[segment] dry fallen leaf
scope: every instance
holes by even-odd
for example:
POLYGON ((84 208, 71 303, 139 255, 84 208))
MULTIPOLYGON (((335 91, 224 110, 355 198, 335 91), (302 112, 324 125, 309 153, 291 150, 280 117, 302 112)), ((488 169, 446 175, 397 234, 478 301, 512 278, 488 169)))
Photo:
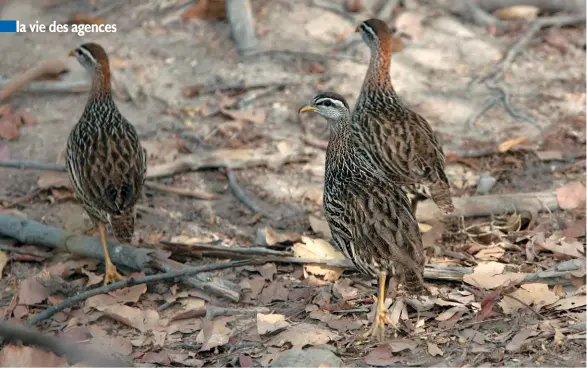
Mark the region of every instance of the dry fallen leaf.
POLYGON ((94 273, 83 268, 81 272, 88 277, 88 281, 85 286, 87 287, 90 286, 98 284, 102 282, 104 278, 104 275, 98 275, 94 273))
MULTIPOLYGON (((534 310, 538 311, 543 307, 555 303, 559 298, 554 292, 550 290, 546 284, 541 284, 536 283, 532 284, 527 284, 523 285, 518 289, 508 295, 510 295, 520 300, 528 305, 535 307, 534 310)), ((516 300, 505 295, 504 298, 498 303, 502 309, 506 314, 512 314, 520 309, 524 309, 526 307, 516 300)))
POLYGON ((329 240, 333 237, 332 236, 328 223, 325 220, 312 215, 309 215, 308 219, 313 232, 314 231, 317 234, 321 235, 325 240, 329 240))
POLYGON ((0 107, 0 138, 3 138, 9 141, 14 140, 18 138, 20 134, 20 129, 22 125, 29 124, 34 124, 35 121, 26 113, 21 111, 14 111, 11 106, 5 105, 0 107))
POLYGON ((338 340, 339 336, 337 333, 313 324, 301 323, 291 327, 272 338, 268 343, 268 345, 276 346, 280 347, 289 342, 292 344, 293 348, 302 348, 307 345, 317 345, 326 344, 333 340, 338 340))
POLYGON ((413 340, 405 339, 397 339, 389 341, 388 345, 392 352, 396 353, 399 352, 406 350, 413 350, 418 346, 418 342, 413 340))
POLYGON ((11 159, 10 150, 8 146, 0 140, 0 160, 9 160, 11 159))
POLYGON ((257 330, 260 336, 269 333, 288 327, 289 323, 285 320, 285 316, 281 314, 267 314, 257 313, 257 330))
POLYGON ((486 248, 481 249, 480 251, 475 254, 475 258, 486 261, 498 260, 499 259, 505 254, 505 250, 501 247, 500 247, 496 245, 494 246, 490 246, 486 248))
POLYGON ((394 24, 397 31, 401 32, 411 37, 412 39, 416 40, 420 38, 424 30, 422 24, 423 16, 414 12, 406 11, 402 11, 397 17, 394 24))
POLYGON ((205 320, 202 326, 202 328, 195 341, 203 344, 200 350, 202 351, 206 351, 225 344, 229 342, 232 332, 226 325, 229 322, 233 320, 233 317, 219 317, 212 320, 205 320))
POLYGON ((577 208, 584 208, 586 201, 586 189, 584 185, 577 181, 575 181, 559 186, 556 190, 556 195, 558 203, 560 208, 564 210, 571 210, 577 208))
POLYGON ((384 344, 380 345, 371 351, 365 358, 365 363, 371 366, 380 366, 384 367, 386 366, 390 366, 402 359, 398 356, 394 356, 388 344, 384 344))
POLYGON ((502 20, 523 20, 530 21, 536 19, 540 10, 541 9, 535 6, 525 5, 517 5, 498 9, 493 12, 493 15, 502 20))
MULTIPOLYGON (((327 259, 344 260, 345 258, 343 254, 337 250, 325 240, 306 237, 302 237, 302 243, 298 243, 294 245, 293 250, 294 256, 299 258, 322 259, 327 259)), ((308 278, 308 274, 321 278, 325 281, 336 281, 343 274, 343 269, 339 268, 322 265, 314 265, 308 264, 304 266, 304 276, 308 278)))
POLYGON ((39 188, 43 189, 62 188, 71 189, 70 181, 67 173, 62 172, 50 171, 44 171, 39 177, 37 184, 39 188))
POLYGON ((193 5, 184 12, 180 16, 182 20, 196 19, 209 20, 221 20, 226 18, 226 4, 225 0, 200 0, 193 5))
POLYGON ((350 286, 352 284, 352 280, 347 278, 343 278, 336 281, 333 286, 333 292, 339 296, 344 300, 348 300, 356 297, 359 295, 359 291, 357 288, 350 286))
POLYGON ((514 138, 505 141, 498 146, 498 151, 501 152, 505 152, 509 150, 518 145, 527 141, 527 137, 523 136, 522 137, 514 138))
POLYGON ((264 122, 266 118, 266 113, 261 110, 235 110, 221 109, 220 111, 225 115, 235 120, 244 121, 248 121, 256 124, 260 124, 264 122))
POLYGON ((459 312, 465 311, 468 309, 464 306, 457 306, 450 308, 443 312, 437 315, 435 318, 438 321, 446 321, 452 318, 459 312))
POLYGON ((2 278, 2 276, 4 268, 6 265, 8 261, 8 257, 6 253, 4 251, 0 250, 0 281, 2 278))
POLYGON ((506 346, 506 350, 512 352, 519 351, 528 338, 536 335, 539 333, 535 330, 530 328, 526 328, 518 332, 506 346))
POLYGON ((471 285, 484 289, 492 289, 509 283, 510 285, 518 283, 524 280, 525 275, 521 273, 504 273, 506 265, 498 262, 485 262, 477 265, 474 269, 472 274, 468 274, 463 277, 463 281, 471 285))
POLYGON ((587 300, 584 295, 576 295, 567 298, 561 299, 556 302, 548 307, 550 309, 554 308, 554 309, 559 311, 563 310, 567 310, 576 308, 583 307, 587 304, 587 300))
POLYGON ((443 356, 444 353, 443 352, 436 344, 432 343, 427 343, 427 345, 428 353, 432 356, 443 356))
POLYGON ((140 284, 129 287, 119 289, 109 293, 111 295, 119 302, 125 304, 129 303, 134 304, 138 302, 142 294, 146 293, 147 289, 147 284, 140 284))
POLYGON ((261 301, 265 304, 269 304, 274 301, 287 301, 289 292, 289 288, 288 288, 283 280, 281 280, 272 282, 262 291, 261 296, 261 301))
POLYGON ((67 361, 67 357, 64 356, 60 357, 50 352, 46 352, 36 348, 26 346, 6 345, 0 352, 0 367, 68 367, 67 361))
POLYGON ((582 258, 586 255, 584 253, 585 249, 583 243, 579 241, 575 240, 568 242, 562 237, 562 231, 556 231, 540 245, 544 248, 554 253, 562 254, 578 258, 582 258))

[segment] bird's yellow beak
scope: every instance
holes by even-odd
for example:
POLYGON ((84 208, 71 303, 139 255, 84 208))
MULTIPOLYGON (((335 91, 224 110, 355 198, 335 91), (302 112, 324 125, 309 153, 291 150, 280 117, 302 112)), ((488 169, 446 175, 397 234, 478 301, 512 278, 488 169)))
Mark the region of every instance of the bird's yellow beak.
POLYGON ((75 50, 71 50, 68 55, 70 57, 75 56, 75 50))
POLYGON ((298 114, 300 113, 312 111, 316 111, 317 109, 317 108, 313 106, 308 104, 303 106, 299 109, 298 114))

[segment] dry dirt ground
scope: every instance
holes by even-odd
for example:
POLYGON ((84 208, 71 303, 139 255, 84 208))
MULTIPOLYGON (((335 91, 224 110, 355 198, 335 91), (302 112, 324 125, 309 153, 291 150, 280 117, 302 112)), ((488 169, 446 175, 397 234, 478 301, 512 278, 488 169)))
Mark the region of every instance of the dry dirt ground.
MULTIPOLYGON (((203 200, 147 189, 136 231, 137 242, 150 243, 166 240, 199 242, 219 239, 236 248, 277 243, 283 249, 300 240, 299 233, 315 238, 320 228, 324 151, 306 142, 310 133, 314 140, 327 139, 326 127, 319 117, 305 117, 302 126, 296 114, 298 107, 321 90, 334 90, 355 102, 370 55, 361 41, 331 58, 328 51, 352 35, 357 23, 332 12, 311 6, 306 2, 252 0, 260 48, 272 52, 241 58, 232 42, 230 25, 225 21, 180 20, 189 1, 150 0, 121 2, 97 0, 97 10, 116 6, 103 14, 106 23, 117 24, 117 33, 84 35, 48 33, 3 34, 0 40, 0 72, 9 79, 47 59, 64 59, 71 71, 61 79, 68 81, 87 80, 84 70, 67 52, 85 41, 102 43, 111 57, 116 90, 125 90, 131 101, 116 100, 121 111, 136 126, 148 151, 150 166, 168 163, 188 153, 197 156, 220 149, 240 163, 271 156, 267 164, 233 170, 241 189, 269 216, 258 216, 236 199, 229 189, 225 174, 215 169, 176 174, 159 179, 158 183, 216 194, 214 200, 203 200), (266 82, 269 86, 233 96, 217 92, 186 99, 182 89, 195 84, 240 83, 266 82), (266 227, 290 233, 272 242, 266 227), (236 99, 235 113, 215 113, 236 99), (272 86, 281 81, 290 83, 284 87, 272 86)), ((314 345, 337 354, 345 365, 534 366, 585 366, 585 338, 566 325, 585 321, 584 305, 540 309, 545 303, 522 298, 523 289, 477 288, 468 283, 431 281, 432 288, 447 301, 422 312, 394 303, 403 327, 390 345, 376 345, 355 336, 366 324, 373 284, 350 272, 334 282, 323 281, 298 265, 273 265, 218 272, 242 288, 244 297, 236 304, 172 283, 131 291, 131 298, 95 299, 44 322, 43 329, 79 341, 96 340, 136 363, 185 366, 265 366, 288 349, 314 345), (247 308, 266 306, 271 313, 285 315, 284 326, 273 320, 265 323, 277 332, 259 334, 264 319, 253 313, 207 320, 188 311, 212 306, 247 308), (527 303, 512 308, 494 305, 501 294, 515 292, 527 303), (133 317, 116 315, 107 305, 124 303, 133 317), (157 328, 146 322, 152 316, 155 312, 157 328), (488 313, 484 320, 477 319, 482 307, 488 313)), ((449 158, 448 172, 455 197, 475 195, 481 174, 497 179, 488 194, 552 191, 559 185, 579 180, 584 192, 585 160, 585 26, 547 31, 518 57, 498 83, 508 95, 513 114, 508 111, 498 91, 483 84, 467 85, 476 77, 489 72, 524 28, 516 27, 498 35, 468 23, 429 3, 409 2, 403 18, 405 30, 413 36, 393 59, 391 73, 396 89, 407 104, 427 118, 438 133, 449 158), (514 152, 498 154, 495 146, 518 139, 514 152), (554 152, 566 157, 555 162, 534 152, 554 152), (475 119, 489 98, 497 101, 493 108, 475 119), (470 152, 487 149, 495 152, 481 157, 467 157, 470 152)), ((582 257, 550 252, 548 247, 528 252, 530 246, 567 231, 567 241, 584 248, 584 209, 494 219, 489 236, 474 238, 466 228, 486 229, 490 219, 447 220, 428 243, 432 264, 473 267, 485 261, 498 261, 520 272, 533 273, 553 267, 558 262, 582 257)), ((37 123, 23 126, 17 139, 0 141, 5 158, 62 164, 66 137, 83 110, 86 93, 17 93, 4 103, 25 110, 37 123)), ((47 185, 57 174, 32 170, 0 168, 0 193, 5 205, 41 185, 43 192, 5 212, 78 233, 95 233, 85 215, 66 190, 47 185)), ((4 270, 2 302, 7 319, 23 320, 64 298, 63 294, 29 304, 15 302, 19 282, 54 264, 69 264, 67 276, 84 284, 104 271, 65 253, 20 261, 13 257, 4 270)), ((66 23, 74 13, 93 13, 86 1, 59 1, 57 6, 45 6, 42 0, 1 1, 0 19, 17 19, 22 23, 66 23)), ((581 274, 569 285, 525 290, 530 294, 540 292, 556 301, 585 294, 581 274)), ((171 257, 191 265, 217 261, 174 253, 171 257)), ((368 18, 373 1, 364 1, 366 8, 356 19, 368 18)))

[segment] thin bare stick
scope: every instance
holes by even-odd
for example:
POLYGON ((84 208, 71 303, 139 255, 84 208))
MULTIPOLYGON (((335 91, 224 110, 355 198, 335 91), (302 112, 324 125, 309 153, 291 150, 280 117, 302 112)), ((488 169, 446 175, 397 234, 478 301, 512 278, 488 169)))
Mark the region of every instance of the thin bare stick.
POLYGON ((4 340, 13 342, 20 341, 27 345, 39 346, 59 355, 65 355, 74 362, 78 362, 83 361, 92 365, 107 367, 128 367, 133 366, 129 362, 88 348, 81 344, 69 343, 55 337, 42 334, 42 333, 33 329, 17 324, 6 321, 0 321, 0 335, 4 340))
POLYGON ((491 80, 496 81, 501 78, 504 72, 508 70, 522 50, 530 43, 538 31, 546 27, 570 25, 584 23, 586 18, 584 11, 576 15, 561 15, 539 18, 530 23, 529 27, 526 32, 522 33, 509 49, 503 59, 495 65, 492 71, 485 75, 474 79, 469 83, 483 82, 491 80))
POLYGON ((263 50, 258 50, 248 53, 244 56, 249 57, 265 55, 272 55, 279 54, 291 56, 300 58, 308 61, 325 62, 329 60, 345 60, 360 61, 360 59, 354 56, 342 54, 332 54, 330 50, 319 52, 301 51, 286 49, 267 49, 263 50))
MULTIPOLYGON (((29 92, 40 93, 54 92, 63 93, 84 93, 90 91, 90 82, 85 80, 77 81, 67 81, 58 80, 54 81, 37 81, 31 82, 27 85, 22 87, 21 90, 29 92)), ((0 77, 0 89, 10 84, 12 82, 5 78, 0 77)))
POLYGON ((159 191, 171 193, 180 195, 199 199, 210 200, 216 198, 216 195, 206 192, 187 189, 175 187, 164 185, 149 181, 144 184, 146 188, 147 188, 159 191))
POLYGON ((160 274, 134 278, 134 277, 94 289, 85 292, 66 299, 58 305, 49 308, 30 319, 25 323, 29 326, 34 325, 46 319, 50 318, 57 313, 89 298, 96 295, 103 294, 122 288, 142 284, 151 283, 178 278, 195 275, 199 273, 214 271, 224 269, 265 263, 263 261, 253 260, 245 260, 219 264, 215 264, 189 268, 177 271, 168 272, 160 274))
POLYGON ((173 247, 185 247, 191 250, 198 251, 209 251, 226 252, 236 256, 238 254, 251 257, 260 255, 275 256, 283 256, 285 257, 292 256, 292 252, 279 251, 262 247, 231 247, 224 245, 216 245, 223 242, 199 243, 191 244, 185 243, 166 241, 162 240, 160 243, 171 247, 169 250, 173 251, 173 247))
POLYGON ((311 3, 312 6, 325 10, 333 12, 346 18, 354 23, 358 22, 359 16, 351 13, 347 12, 344 5, 333 3, 331 1, 317 0, 312 0, 311 3))
POLYGON ((0 103, 3 101, 15 92, 23 88, 32 81, 44 76, 51 75, 57 75, 67 70, 67 67, 63 61, 59 60, 45 60, 21 74, 13 78, 4 88, 0 93, 0 103))
MULTIPOLYGON (((4 214, 0 214, 0 235, 15 239, 21 243, 38 245, 67 251, 71 253, 104 261, 104 255, 101 244, 98 238, 81 235, 76 235, 66 231, 30 220, 4 214)), ((166 272, 188 267, 175 261, 158 257, 158 253, 150 249, 137 248, 123 245, 109 238, 108 242, 109 252, 113 263, 137 271, 152 269, 153 265, 157 268, 166 272)), ((201 275, 187 278, 182 278, 182 282, 190 286, 233 301, 238 301, 239 293, 235 290, 227 290, 231 288, 219 278, 211 280, 201 275)))
POLYGON ((255 29, 255 23, 250 2, 247 0, 226 0, 226 5, 227 17, 231 25, 233 38, 240 53, 257 48, 258 42, 255 29))
POLYGON ((216 92, 232 92, 271 87, 283 87, 291 85, 299 84, 299 80, 298 82, 291 80, 279 80, 277 81, 262 81, 248 82, 242 81, 235 83, 216 83, 207 85, 201 84, 185 87, 183 90, 183 95, 188 98, 216 92))
POLYGON ((228 180, 229 186, 235 197, 248 208, 255 213, 262 214, 265 216, 270 217, 271 215, 270 213, 264 210, 258 206, 253 201, 248 198, 238 184, 232 170, 228 168, 224 168, 225 175, 226 175, 228 180))
MULTIPOLYGON (((543 192, 521 193, 490 195, 454 198, 453 200, 456 210, 451 214, 445 216, 445 218, 472 217, 478 217, 496 215, 500 215, 506 213, 525 211, 535 212, 548 211, 553 211, 559 209, 559 205, 556 195, 553 191, 547 191, 543 192)), ((433 202, 426 200, 419 203, 416 213, 417 222, 430 223, 434 222, 443 217, 443 216, 433 202)))
POLYGON ((0 160, 0 167, 7 167, 23 169, 34 169, 52 171, 58 171, 63 172, 66 170, 64 165, 60 164, 55 164, 24 160, 0 160))
POLYGON ((22 248, 0 243, 0 250, 2 250, 17 253, 19 254, 30 255, 37 257, 43 258, 47 258, 52 255, 51 254, 46 252, 36 251, 26 249, 22 249, 22 248))

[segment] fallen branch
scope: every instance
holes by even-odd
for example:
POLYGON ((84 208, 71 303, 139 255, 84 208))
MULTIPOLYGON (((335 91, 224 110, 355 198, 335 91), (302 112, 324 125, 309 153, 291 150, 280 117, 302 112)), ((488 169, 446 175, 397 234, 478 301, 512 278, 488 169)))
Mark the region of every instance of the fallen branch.
POLYGON ((352 22, 357 23, 362 15, 357 15, 350 13, 346 11, 345 6, 341 4, 333 3, 331 1, 317 0, 311 0, 311 6, 319 8, 325 10, 330 11, 346 18, 352 22))
POLYGON ((586 18, 584 9, 579 15, 564 15, 545 17, 539 18, 531 22, 526 32, 522 33, 518 38, 511 46, 502 60, 497 63, 491 72, 483 76, 479 76, 471 81, 470 84, 481 82, 491 81, 495 82, 500 79, 504 72, 508 70, 522 50, 530 43, 538 31, 544 28, 555 26, 559 27, 567 25, 572 25, 584 23, 586 18))
MULTIPOLYGON (((26 85, 21 87, 20 90, 37 93, 57 92, 58 93, 84 93, 89 91, 91 87, 89 81, 84 80, 78 81, 67 81, 58 80, 54 81, 35 81, 31 82, 26 85)), ((10 85, 11 81, 5 78, 0 78, 0 89, 10 85)))
POLYGON ((226 175, 228 180, 229 186, 232 192, 237 199, 248 208, 255 213, 263 215, 267 217, 271 217, 271 214, 257 206, 253 201, 248 198, 238 184, 232 170, 228 168, 224 168, 225 175, 226 175))
POLYGON ((492 25, 499 26, 504 23, 490 13, 496 10, 509 7, 526 5, 536 7, 547 13, 555 13, 562 12, 574 14, 585 14, 585 2, 582 0, 564 1, 542 0, 450 0, 445 3, 449 11, 459 16, 468 21, 481 25, 492 25))
POLYGON ((256 35, 254 20, 251 6, 248 0, 226 0, 226 7, 227 17, 231 25, 233 38, 240 53, 256 48, 258 43, 256 35))
POLYGON ((54 76, 67 71, 67 67, 63 61, 59 60, 45 60, 21 74, 13 78, 10 82, 6 84, 4 88, 0 93, 0 103, 17 91, 23 88, 31 82, 44 76, 54 76))
MULTIPOLYGON (((349 260, 300 258, 291 256, 290 252, 267 249, 258 247, 244 248, 233 248, 220 245, 206 244, 187 244, 162 241, 161 244, 190 248, 194 248, 213 252, 214 256, 235 259, 243 258, 248 259, 261 256, 264 261, 271 262, 293 264, 316 264, 323 265, 345 269, 354 270, 354 265, 349 260)), ((524 283, 530 283, 534 282, 545 283, 553 285, 564 284, 570 282, 566 277, 571 273, 584 268, 584 261, 577 259, 573 259, 565 262, 561 262, 551 269, 535 273, 525 274, 524 283)), ((424 277, 429 280, 462 281, 464 276, 473 272, 474 267, 451 267, 429 264, 425 266, 424 277)))
MULTIPOLYGON (((472 217, 477 217, 497 215, 514 212, 528 211, 533 213, 545 211, 554 211, 559 209, 558 201, 555 193, 550 191, 543 192, 521 193, 475 196, 465 198, 463 197, 452 198, 456 209, 453 213, 444 216, 445 218, 472 217)), ((419 203, 416 213, 417 222, 430 223, 436 221, 443 216, 433 202, 428 199, 419 203)))
POLYGON ((149 181, 144 184, 146 188, 154 190, 176 194, 180 195, 199 199, 210 200, 216 198, 214 194, 202 191, 191 190, 182 188, 175 187, 164 185, 149 181))
POLYGON ((158 178, 170 176, 181 172, 190 171, 195 171, 205 169, 218 169, 226 167, 233 169, 239 169, 266 166, 275 169, 279 169, 283 164, 292 163, 307 162, 313 155, 310 153, 300 152, 284 153, 278 152, 267 154, 258 149, 246 149, 236 150, 220 149, 214 151, 203 153, 179 156, 179 158, 172 162, 149 167, 147 173, 147 178, 158 178))
POLYGON ((175 253, 179 247, 182 252, 192 254, 201 252, 204 257, 206 251, 210 251, 218 253, 226 253, 232 256, 237 255, 241 255, 250 258, 256 256, 281 256, 286 257, 294 255, 291 252, 281 251, 260 247, 231 247, 224 245, 216 245, 221 244, 223 242, 204 243, 195 243, 193 244, 167 241, 160 241, 160 243, 166 246, 169 246, 165 248, 175 253))
POLYGON ((218 92, 242 92, 247 90, 264 88, 269 87, 283 87, 300 83, 292 80, 283 80, 281 81, 265 81, 247 82, 243 81, 231 84, 217 83, 209 85, 199 84, 184 88, 182 92, 185 98, 189 98, 206 94, 218 92))
MULTIPOLYGON (((64 250, 71 253, 95 259, 103 260, 104 256, 100 240, 96 237, 78 235, 34 221, 3 214, 0 214, 0 234, 17 240, 21 243, 39 245, 51 248, 64 250)), ((176 262, 158 257, 156 251, 149 249, 136 248, 122 245, 110 239, 108 243, 110 255, 114 264, 126 267, 136 271, 141 271, 147 269, 152 265, 161 270, 166 271, 182 268, 190 268, 176 262)), ((197 288, 234 301, 238 301, 238 292, 231 290, 226 290, 226 286, 208 280, 203 274, 181 280, 191 287, 197 288)))
POLYGON ((331 50, 321 52, 299 51, 287 49, 266 49, 264 50, 257 50, 252 52, 246 53, 245 57, 251 57, 256 56, 281 54, 301 58, 308 61, 323 62, 330 60, 350 60, 359 62, 361 59, 354 56, 337 53, 338 54, 333 54, 331 50))
POLYGON ((58 355, 64 355, 74 362, 84 362, 94 366, 109 367, 130 367, 133 365, 124 360, 97 351, 89 348, 81 344, 69 343, 52 336, 45 335, 38 331, 21 325, 5 321, 0 321, 0 335, 4 341, 12 341, 10 342, 20 341, 27 345, 31 345, 40 347, 50 351, 58 355))
POLYGON ((35 257, 44 258, 48 258, 51 254, 46 252, 36 251, 35 251, 28 249, 23 249, 19 247, 15 247, 7 244, 0 243, 0 250, 16 253, 26 255, 30 255, 35 257))
POLYGON ((36 324, 51 317, 57 313, 89 298, 96 295, 108 293, 121 288, 130 287, 135 285, 151 283, 178 278, 195 275, 199 273, 214 271, 223 269, 240 267, 248 265, 261 264, 265 262, 254 260, 246 260, 219 264, 215 264, 196 267, 154 275, 139 277, 134 277, 87 291, 66 299, 59 304, 49 308, 30 319, 25 323, 30 326, 36 324))

